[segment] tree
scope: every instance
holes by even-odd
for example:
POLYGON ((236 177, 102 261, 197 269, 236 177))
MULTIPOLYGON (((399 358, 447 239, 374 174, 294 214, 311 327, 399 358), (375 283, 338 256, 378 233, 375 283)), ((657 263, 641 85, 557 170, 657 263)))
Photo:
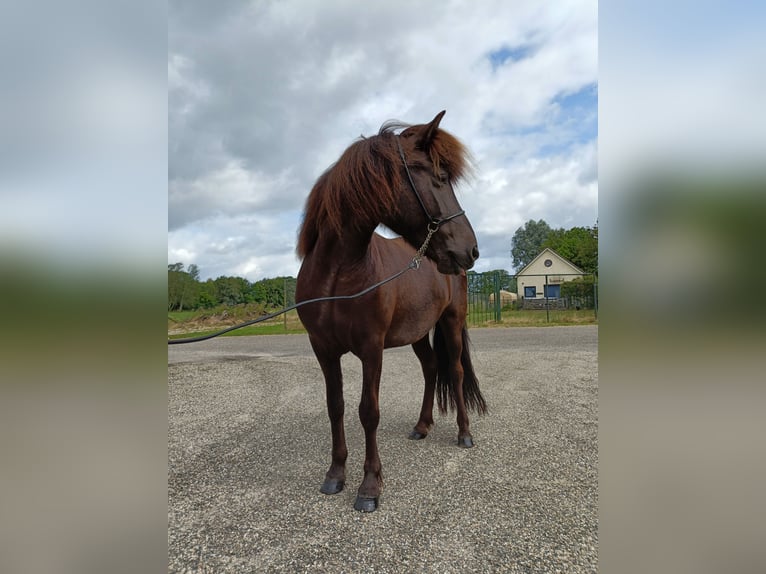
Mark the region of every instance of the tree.
POLYGON ((545 242, 552 230, 550 226, 542 219, 536 222, 532 220, 527 221, 524 226, 517 229, 513 236, 511 252, 513 266, 518 271, 530 263, 541 251, 545 242))
POLYGON ((187 272, 189 275, 193 280, 198 282, 199 280, 200 275, 198 266, 195 264, 190 264, 187 269, 187 272))
POLYGON ((510 275, 507 270, 497 269, 488 272, 478 273, 472 270, 467 272, 468 289, 470 293, 479 293, 487 295, 495 292, 495 287, 499 290, 506 290, 512 292, 516 292, 516 278, 510 275), (498 279, 498 283, 495 285, 495 275, 498 279))
POLYGON ((198 306, 208 309, 216 306, 221 301, 218 301, 216 293, 216 285, 212 279, 209 279, 204 282, 199 284, 198 306))
POLYGON ((560 229, 552 230, 540 248, 549 248, 570 261, 587 273, 596 273, 598 269, 598 229, 597 225, 592 228, 586 227, 575 227, 568 230, 560 229))
POLYGON ((295 304, 296 278, 287 276, 263 279, 253 283, 242 277, 228 276, 220 276, 214 280, 209 278, 204 282, 200 282, 200 272, 197 265, 191 264, 184 271, 184 263, 168 264, 168 311, 189 309, 212 308, 221 305, 232 306, 260 302, 263 307, 275 309, 295 304))
POLYGON ((181 303, 186 274, 183 270, 184 264, 179 262, 180 263, 168 264, 168 311, 178 309, 181 303))
POLYGON ((491 274, 497 274, 499 282, 498 286, 500 290, 505 290, 511 292, 516 292, 516 278, 510 275, 508 271, 503 269, 498 269, 488 272, 491 274))
POLYGON ((214 280, 216 291, 216 298, 220 304, 232 306, 253 301, 249 295, 250 289, 250 283, 245 278, 229 276, 220 276, 214 280))
POLYGON ((168 310, 180 310, 194 308, 198 307, 199 287, 199 270, 197 266, 193 264, 190 265, 187 271, 184 271, 184 263, 180 263, 168 264, 168 310))

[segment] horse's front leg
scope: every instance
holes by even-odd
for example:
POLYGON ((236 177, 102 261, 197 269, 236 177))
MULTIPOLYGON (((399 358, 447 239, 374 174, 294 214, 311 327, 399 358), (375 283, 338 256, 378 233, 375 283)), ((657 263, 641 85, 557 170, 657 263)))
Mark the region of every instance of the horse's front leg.
POLYGON ((409 439, 418 440, 425 438, 430 430, 434 423, 433 416, 433 410, 435 387, 437 375, 437 361, 435 353, 431 346, 428 334, 425 337, 412 345, 414 351, 421 364, 423 374, 425 382, 423 400, 421 410, 418 421, 409 435, 409 439))
POLYGON ((345 481, 345 466, 348 453, 346 444, 344 426, 344 407, 342 374, 340 356, 326 356, 316 353, 325 379, 327 408, 331 426, 332 440, 331 464, 320 490, 323 494, 336 494, 344 489, 345 481))
POLYGON ((382 346, 378 349, 373 350, 362 357, 363 369, 363 384, 362 395, 359 407, 359 417, 365 433, 365 450, 364 478, 359 488, 354 507, 358 511, 370 512, 375 511, 379 505, 379 499, 382 488, 382 468, 377 445, 377 430, 380 418, 379 405, 379 387, 382 365, 382 355, 383 351, 382 346))

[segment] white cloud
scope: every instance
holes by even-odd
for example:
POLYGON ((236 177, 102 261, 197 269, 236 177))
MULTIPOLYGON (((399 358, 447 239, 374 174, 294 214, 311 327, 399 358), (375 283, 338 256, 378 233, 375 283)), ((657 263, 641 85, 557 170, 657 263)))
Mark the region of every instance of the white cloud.
POLYGON ((476 186, 476 193, 464 201, 475 225, 481 231, 490 235, 505 234, 508 238, 508 247, 513 233, 529 219, 544 219, 553 227, 570 227, 578 225, 593 225, 596 219, 597 183, 592 179, 585 181, 581 176, 584 169, 589 169, 594 156, 594 145, 590 144, 574 150, 570 155, 540 158, 530 158, 522 163, 497 168, 483 174, 476 186))
POLYGON ((239 161, 231 160, 225 165, 195 180, 171 182, 169 193, 169 204, 171 211, 170 225, 171 229, 213 216, 226 215, 231 217, 248 213, 274 212, 283 207, 282 198, 297 186, 288 169, 278 174, 267 174, 246 169, 239 161))
POLYGON ((597 2, 561 2, 551 5, 534 2, 453 2, 448 10, 412 10, 409 2, 395 1, 367 6, 338 1, 315 4, 292 2, 227 5, 214 11, 207 3, 184 3, 184 12, 170 10, 168 71, 170 92, 169 258, 185 249, 196 257, 202 276, 239 273, 252 278, 276 275, 299 267, 293 252, 303 204, 316 178, 360 135, 373 135, 384 121, 395 118, 417 124, 431 119, 440 109, 448 109, 442 126, 464 141, 476 157, 478 174, 471 186, 462 186, 460 198, 474 225, 483 254, 479 263, 508 268, 510 238, 517 227, 530 218, 544 218, 553 226, 593 225, 596 210, 595 143, 582 134, 593 131, 595 103, 589 113, 564 109, 555 99, 597 84, 597 2), (528 48, 494 69, 489 54, 520 47, 528 48), (225 242, 226 237, 246 238, 241 241, 225 242))

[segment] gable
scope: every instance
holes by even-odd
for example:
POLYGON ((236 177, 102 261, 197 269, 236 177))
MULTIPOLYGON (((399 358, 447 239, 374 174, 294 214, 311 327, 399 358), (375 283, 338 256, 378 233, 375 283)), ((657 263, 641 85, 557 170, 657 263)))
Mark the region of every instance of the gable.
POLYGON ((528 275, 568 275, 575 274, 582 275, 585 273, 572 263, 558 254, 550 248, 546 248, 517 274, 516 277, 528 275), (546 266, 546 262, 551 262, 547 265, 546 266))

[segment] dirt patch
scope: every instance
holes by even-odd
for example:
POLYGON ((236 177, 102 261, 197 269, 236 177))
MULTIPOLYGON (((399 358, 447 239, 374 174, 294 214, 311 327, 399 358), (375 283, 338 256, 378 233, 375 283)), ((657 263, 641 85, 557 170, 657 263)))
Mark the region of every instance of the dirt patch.
POLYGON ((246 304, 244 305, 230 306, 201 311, 188 319, 178 320, 168 316, 168 335, 223 329, 235 325, 256 319, 267 314, 262 304, 246 304))

